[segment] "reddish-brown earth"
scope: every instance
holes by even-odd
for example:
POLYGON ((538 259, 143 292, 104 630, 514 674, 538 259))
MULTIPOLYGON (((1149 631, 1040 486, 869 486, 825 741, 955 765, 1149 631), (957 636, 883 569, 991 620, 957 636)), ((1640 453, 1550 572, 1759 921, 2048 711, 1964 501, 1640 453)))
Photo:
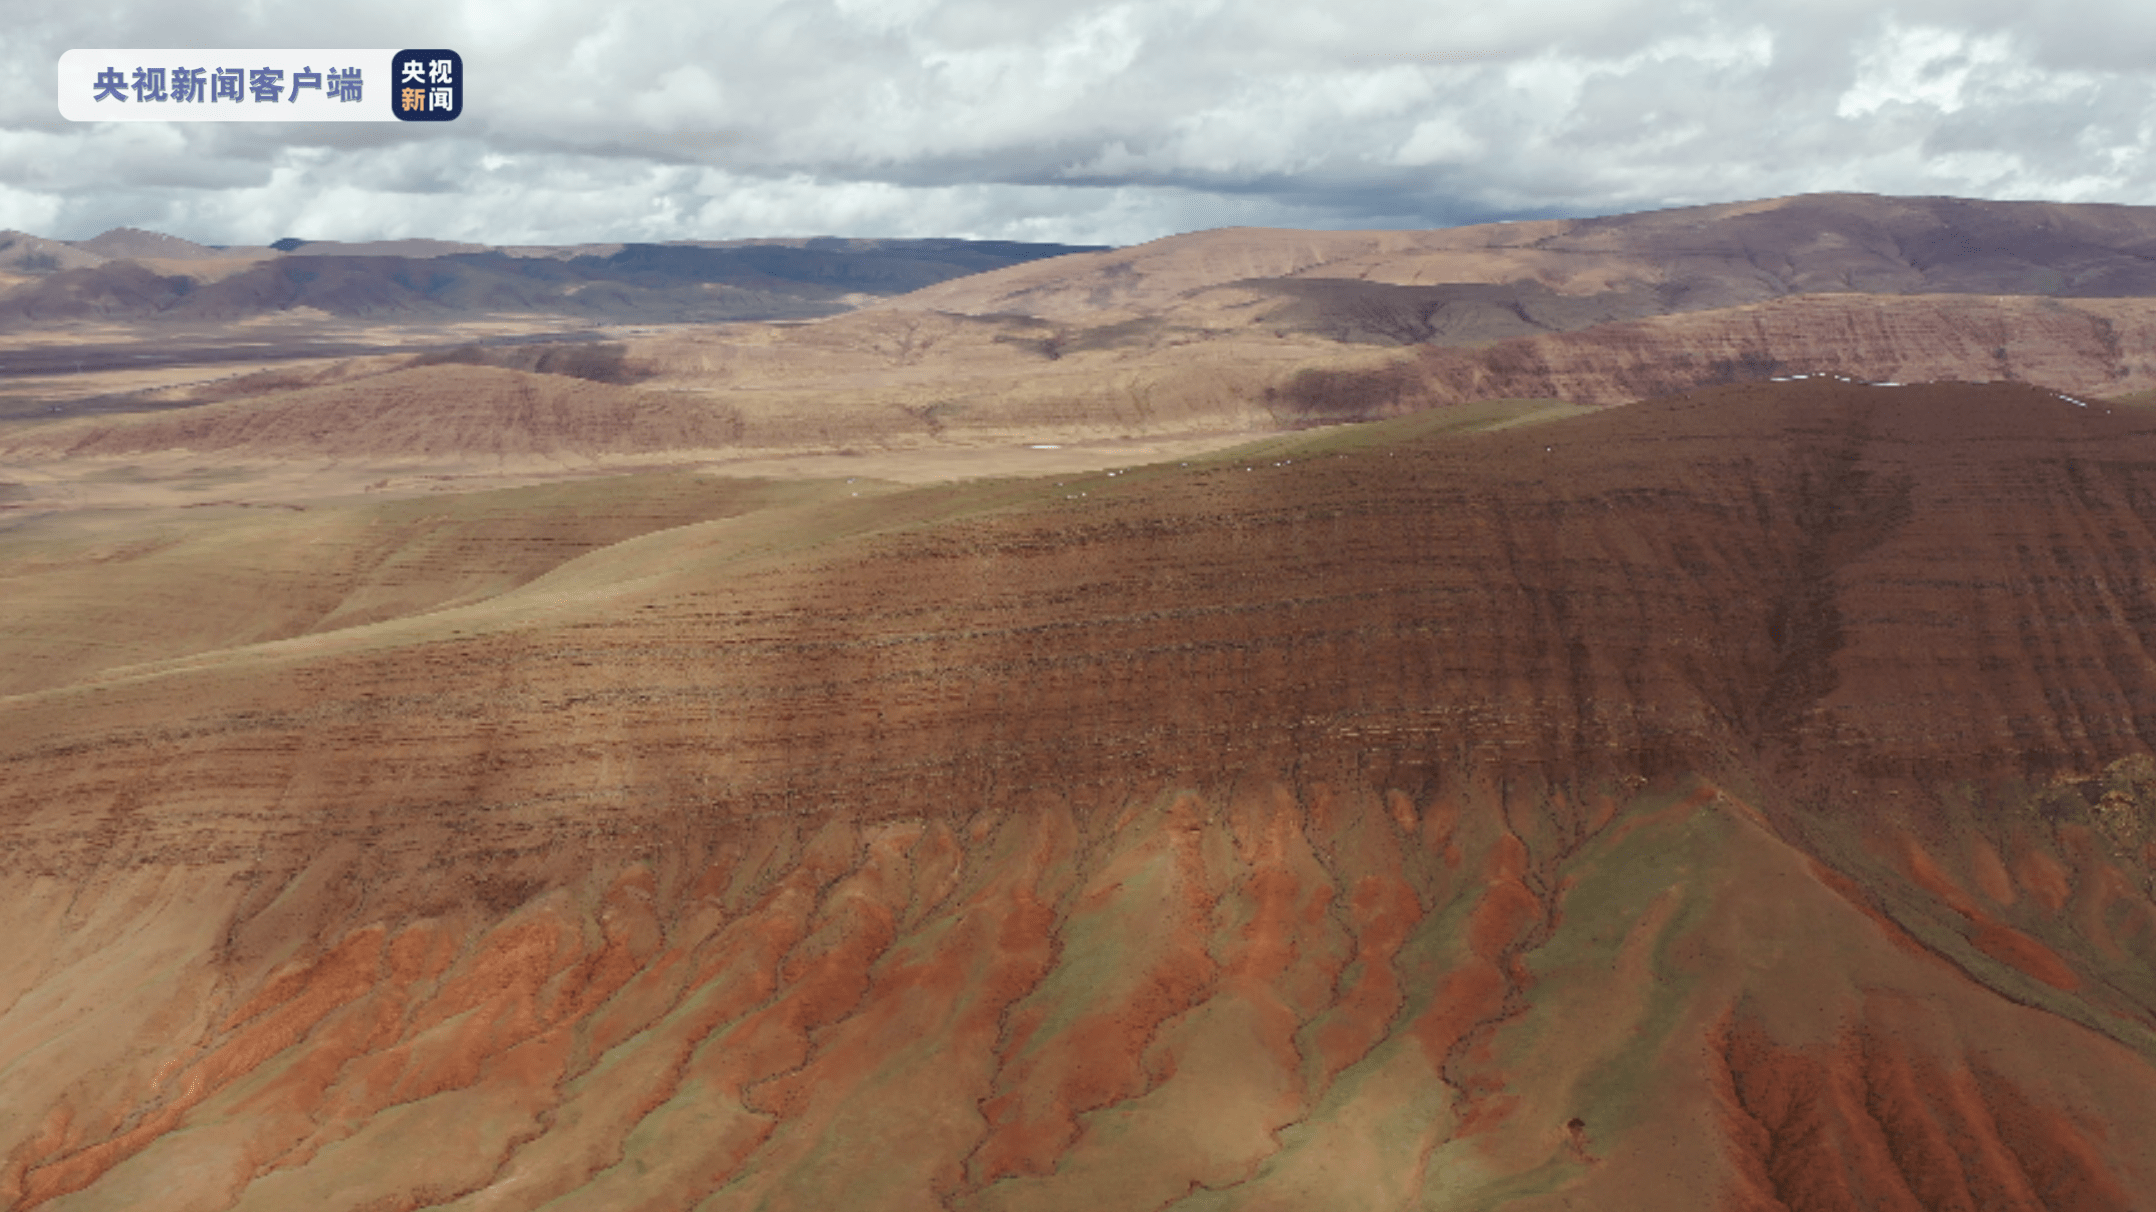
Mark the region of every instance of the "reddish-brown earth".
MULTIPOLYGON (((1494 433, 1448 431, 1443 412, 1112 473, 820 496, 743 514, 743 498, 643 493, 679 515, 441 592, 388 580, 402 607, 338 622, 293 606, 267 643, 142 635, 136 664, 90 664, 0 700, 0 1203, 19 1208, 1695 1208, 2130 1209, 2156 1190, 2156 579, 2156 412, 2005 384, 1872 387, 1818 379, 1719 389, 1494 433)), ((356 551, 353 526, 426 523, 381 513, 290 532, 356 551)))
MULTIPOLYGON (((613 340, 311 361, 218 380, 155 365, 44 395, 66 333, 31 357, 0 438, 0 1102, 0 1206, 27 1208, 2135 1208, 2156 1188, 2155 413, 2114 398, 2152 378, 2142 210, 1829 197, 1438 233, 1209 233, 979 275, 815 325, 690 328, 613 340), (1104 442, 1297 427, 1522 397, 1102 472, 1104 442), (853 478, 779 483, 621 469, 748 455, 853 478), (1051 477, 905 487, 876 480, 920 467, 1061 468, 1051 477), (2044 382, 1873 387, 1800 374, 2044 382), (1590 415, 1546 398, 1600 405, 1751 381, 1590 415)), ((201 250, 123 232, 77 245, 17 240, 30 265, 124 257, 38 289, 171 291, 201 250)), ((325 249, 360 301, 429 249, 325 249)), ((201 270, 210 303, 293 279, 263 253, 201 270)))

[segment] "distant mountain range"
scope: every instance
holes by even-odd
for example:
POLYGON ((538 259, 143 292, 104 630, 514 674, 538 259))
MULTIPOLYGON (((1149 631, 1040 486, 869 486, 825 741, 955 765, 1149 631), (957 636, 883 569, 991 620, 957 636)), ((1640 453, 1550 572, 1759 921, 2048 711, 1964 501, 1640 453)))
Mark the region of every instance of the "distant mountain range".
POLYGON ((1193 233, 1051 266, 1035 265, 941 286, 920 298, 922 305, 963 314, 1017 314, 1092 325, 1150 317, 1186 322, 1227 316, 1361 344, 1454 346, 1587 328, 1602 323, 1763 303, 1802 294, 1938 295, 1957 294, 2098 298, 2156 297, 2156 207, 1821 194, 1585 219, 1490 224, 1423 231, 1323 232, 1239 228, 1193 233))
POLYGON ((344 317, 500 314, 565 316, 595 321, 678 322, 804 318, 839 313, 867 298, 901 294, 957 277, 1099 247, 951 239, 803 239, 498 247, 426 239, 355 243, 291 240, 260 248, 213 248, 159 233, 120 228, 81 242, 55 241, 15 231, 0 231, 0 328, 92 319, 217 322, 302 309, 344 317))
POLYGON ((2156 207, 1820 194, 1605 217, 1396 232, 1202 231, 1127 248, 976 240, 819 238, 517 246, 416 239, 354 243, 286 239, 262 248, 218 248, 127 227, 74 243, 0 230, 0 329, 87 320, 214 322, 301 311, 355 319, 549 315, 593 322, 664 323, 815 318, 925 289, 903 305, 968 315, 1020 316, 1095 329, 1115 323, 1119 341, 1158 325, 1269 326, 1357 345, 1468 346, 1662 316, 1766 303, 1796 295, 1976 295, 2092 299, 2156 297, 2156 207))
MULTIPOLYGON (((1819 372, 1870 380, 2019 380, 2078 395, 2118 396, 2156 389, 2156 208, 1824 194, 1597 218, 1385 233, 1219 228, 1116 249, 953 240, 798 239, 695 243, 493 247, 418 239, 369 244, 279 241, 289 249, 210 249, 146 232, 118 231, 73 244, 6 235, 0 268, 49 265, 0 296, 0 329, 118 320, 137 329, 9 353, 6 373, 21 379, 88 367, 223 366, 288 358, 361 357, 351 365, 264 375, 209 374, 153 392, 127 379, 95 411, 211 403, 452 363, 700 395, 741 418, 740 443, 766 449, 971 440, 987 435, 1232 432, 1378 418, 1481 399, 1536 398, 1608 405, 1721 384, 1819 372), (813 325, 600 335, 606 325, 810 319, 813 325), (236 320, 288 317, 274 340, 236 320)), ((46 418, 76 405, 29 392, 7 407, 46 418)), ((303 411, 285 415, 302 435, 322 431, 303 411)), ((335 415, 342 395, 306 399, 335 415)), ((293 441, 249 428, 249 443, 293 441)))

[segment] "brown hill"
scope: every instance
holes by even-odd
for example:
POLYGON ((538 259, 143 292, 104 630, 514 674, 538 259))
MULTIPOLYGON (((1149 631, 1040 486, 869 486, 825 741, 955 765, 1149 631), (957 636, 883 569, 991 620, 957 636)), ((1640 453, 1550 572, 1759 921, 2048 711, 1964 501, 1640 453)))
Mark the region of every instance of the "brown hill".
POLYGON ((2031 382, 2071 393, 2113 395, 2156 388, 2156 305, 2141 299, 2060 300, 1993 296, 1813 294, 1741 307, 1663 316, 1460 347, 1429 345, 1404 350, 1343 343, 1319 333, 1197 327, 1188 317, 1154 317, 1091 325, 877 307, 797 328, 687 332, 626 341, 620 357, 646 387, 702 393, 744 412, 750 434, 831 434, 835 445, 1009 438, 1052 441, 1071 435, 1254 431, 1380 418, 1476 400, 1554 398, 1592 405, 1618 404, 1715 385, 1818 373, 1896 382, 1960 379, 2031 382))
MULTIPOLYGON (((139 511, 56 511, 0 529, 0 578, 7 586, 8 608, 0 614, 0 697, 63 686, 110 669, 358 626, 480 602, 522 585, 583 554, 645 533, 765 509, 816 491, 802 486, 656 472, 486 491, 307 503, 217 498, 158 513, 145 525, 139 511)), ((219 480, 227 493, 246 493, 245 481, 219 480)), ((10 503, 7 486, 0 486, 0 506, 10 503)))
POLYGON ((179 261, 257 258, 269 252, 267 248, 221 248, 208 246, 166 234, 129 227, 117 227, 87 240, 70 242, 72 247, 111 260, 179 261))
POLYGON ((1554 397, 1589 404, 1621 403, 1708 386, 1815 372, 1891 381, 2016 379, 2076 393, 2118 394, 2156 387, 2156 339, 2142 276, 2156 224, 2146 209, 1826 195, 1593 220, 1392 233, 1213 231, 976 274, 806 326, 685 331, 627 341, 623 359, 655 387, 709 393, 784 434, 830 430, 835 444, 1137 433, 1230 432, 1380 417, 1471 400, 1554 397))
POLYGON ((1423 348, 1410 358, 1347 370, 1310 370, 1287 379, 1272 390, 1277 413, 1312 421, 1367 419, 1474 399, 1548 396, 1590 404, 1615 404, 1721 384, 1821 373, 1897 383, 1961 379, 2028 382, 2072 393, 2115 396, 2156 387, 2156 304, 2138 299, 2064 301, 2008 297, 1931 296, 1909 299, 1817 294, 1742 307, 1608 324, 1574 332, 1493 342, 1476 349, 1423 348))
MULTIPOLYGON (((1612 404, 1722 383, 1828 370, 1870 380, 2011 379, 2082 393, 2117 394, 2150 388, 2156 349, 2145 299, 2156 224, 2147 208, 1816 195, 1637 215, 1413 232, 1208 231, 1109 252, 967 241, 782 240, 501 250, 421 258, 311 242, 266 260, 120 262, 45 275, 0 298, 18 330, 154 316, 186 331, 230 336, 233 320, 284 316, 278 335, 244 347, 208 338, 199 350, 153 340, 46 348, 7 359, 10 378, 94 364, 112 386, 11 391, 0 410, 26 419, 243 397, 293 381, 285 375, 218 378, 189 368, 210 359, 304 357, 446 345, 438 325, 481 317, 510 326, 453 339, 492 339, 569 314, 590 323, 823 317, 817 323, 688 325, 659 334, 580 334, 557 362, 607 349, 609 382, 700 396, 741 416, 748 445, 817 449, 1229 433, 1383 416, 1464 400, 1543 397, 1612 404), (295 341, 313 326, 336 342, 295 341)), ((528 349, 472 347, 424 354, 519 370, 545 369, 528 349)))
MULTIPOLYGON (((810 324, 699 327, 621 340, 462 346, 402 357, 374 356, 280 371, 227 377, 99 401, 105 412, 134 414, 75 421, 0 438, 0 452, 149 452, 168 444, 200 443, 204 425, 230 431, 259 409, 280 432, 300 423, 309 435, 283 444, 294 455, 323 452, 331 440, 361 446, 376 439, 337 432, 337 409, 370 416, 393 401, 419 444, 430 406, 448 418, 429 449, 452 454, 459 431, 472 439, 470 454, 489 457, 503 442, 485 428, 457 430, 465 388, 445 367, 492 368, 495 384, 523 383, 534 392, 633 401, 638 414, 739 418, 739 431, 713 433, 706 447, 827 452, 1108 439, 1145 435, 1234 435, 1270 431, 1282 424, 1267 396, 1290 377, 1313 366, 1369 367, 1397 357, 1316 339, 1193 341, 1173 332, 1081 340, 1062 345, 1046 326, 934 314, 867 312, 810 324), (344 386, 327 404, 287 403, 287 393, 330 382, 344 386), (198 424, 179 409, 216 405, 198 424)), ((623 453, 681 447, 644 441, 635 426, 610 448, 623 453)), ((44 356, 64 364, 68 350, 44 356)))
POLYGON ((1287 328, 1367 343, 1456 345, 1662 314, 1741 306, 1807 293, 2025 295, 2070 299, 2156 296, 2156 208, 1823 194, 1578 220, 1484 225, 1423 232, 1313 232, 1248 229, 1198 233, 1061 261, 1016 267, 940 285, 887 305, 980 314, 1019 314, 1073 323, 1113 323, 1144 315, 1287 328))
POLYGON ((234 403, 41 428, 0 444, 0 452, 15 456, 97 457, 167 451, 232 454, 259 457, 420 459, 448 457, 586 459, 602 455, 719 448, 740 440, 741 417, 700 397, 644 392, 561 374, 537 374, 484 366, 431 364, 234 403))
POLYGON ((465 608, 112 672, 0 703, 0 888, 15 940, 0 970, 0 1195, 19 1207, 903 1207, 2132 1208, 2156 1183, 2156 769, 2152 578, 2156 414, 2005 385, 1883 388, 1814 380, 1736 387, 1492 434, 1446 432, 1446 413, 1108 475, 932 488, 648 532, 465 608))
POLYGON ((90 319, 129 319, 167 311, 196 288, 196 280, 183 274, 164 274, 132 261, 117 261, 52 274, 0 298, 7 319, 24 326, 90 319))
POLYGON ((1354 343, 1463 345, 1653 316, 1756 304, 1799 293, 1960 294, 2116 299, 2156 294, 2156 211, 2149 208, 1824 194, 1628 215, 1411 232, 1209 231, 1118 250, 957 240, 760 240, 497 249, 445 241, 291 242, 288 253, 233 274, 229 266, 186 272, 189 249, 207 267, 262 251, 214 250, 127 228, 72 245, 15 236, 52 281, 29 281, 0 299, 0 313, 17 326, 92 316, 214 321, 307 308, 338 316, 530 314, 674 323, 836 314, 868 297, 917 292, 889 306, 977 315, 1017 315, 1091 329, 1145 318, 1186 327, 1284 329, 1354 343), (114 290, 101 279, 70 280, 121 257, 151 261, 159 277, 192 279, 166 296, 114 290))
POLYGON ((64 242, 45 239, 10 229, 0 231, 0 271, 25 275, 42 275, 59 271, 95 267, 108 259, 96 252, 77 248, 64 242))
POLYGON ((864 297, 897 294, 956 276, 1076 251, 1080 246, 944 239, 747 241, 603 245, 511 250, 425 239, 363 243, 280 241, 278 250, 211 250, 158 234, 122 229, 76 245, 0 235, 0 271, 21 262, 43 277, 0 285, 0 325, 19 330, 90 318, 179 323, 219 323, 304 310, 334 317, 446 319, 475 316, 573 317, 647 323, 810 317, 845 311, 864 297), (160 290, 137 280, 157 278, 160 290))

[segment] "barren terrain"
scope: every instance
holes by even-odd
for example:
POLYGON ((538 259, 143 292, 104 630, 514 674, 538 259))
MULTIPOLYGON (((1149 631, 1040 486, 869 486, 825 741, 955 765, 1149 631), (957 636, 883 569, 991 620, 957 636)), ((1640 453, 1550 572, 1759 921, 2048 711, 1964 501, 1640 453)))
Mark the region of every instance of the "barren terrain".
MULTIPOLYGON (((1801 199, 1607 220, 1432 233, 1215 233, 998 269, 804 324, 693 325, 521 344, 373 337, 341 355, 26 374, 0 431, 0 1208, 339 1209, 2136 1209, 2156 1187, 2156 418, 2146 400, 2156 335, 2131 264, 2156 224, 2125 208, 1955 207, 1942 200, 1801 199), (1532 334, 1377 339, 1412 303, 1353 283, 1576 310, 1532 334)), ((66 347, 50 328, 0 350, 0 367, 66 347)), ((110 254, 186 251, 116 236, 110 254)))

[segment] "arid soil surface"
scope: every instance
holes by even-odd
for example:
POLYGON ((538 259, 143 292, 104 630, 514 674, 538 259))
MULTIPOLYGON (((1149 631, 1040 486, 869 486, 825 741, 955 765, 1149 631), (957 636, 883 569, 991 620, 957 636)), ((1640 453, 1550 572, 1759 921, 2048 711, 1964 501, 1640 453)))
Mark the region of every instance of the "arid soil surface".
POLYGON ((2137 1208, 2156 1185, 2156 787, 2151 528, 2156 525, 2156 411, 2008 385, 1881 387, 1814 379, 1716 390, 1591 413, 1518 403, 1275 438, 1230 452, 1067 475, 917 486, 654 473, 293 510, 213 509, 161 540, 95 511, 62 512, 2 536, 11 601, 37 601, 54 661, 0 697, 0 888, 13 938, 0 970, 0 1199, 17 1208, 2137 1208))
POLYGON ((2067 1210, 2149 1208, 2156 1185, 2156 289, 2156 216, 2139 209, 1824 196, 1585 221, 1407 233, 1215 232, 950 276, 1027 250, 929 241, 493 250, 448 245, 212 250, 137 231, 66 243, 0 232, 0 301, 88 304, 0 335, 0 1187, 0 1209, 1366 1209, 2067 1210), (829 314, 807 322, 631 324, 721 265, 829 314), (143 299, 265 303, 216 321, 143 299), (613 273, 645 293, 558 306, 613 273))
POLYGON ((1042 440, 1229 433, 1377 418, 1473 399, 1549 397, 1596 405, 1795 373, 1835 372, 1872 380, 1992 379, 2111 394, 2155 388, 2156 208, 1824 194, 1572 221, 1496 224, 1423 232, 1206 231, 1110 250, 952 240, 773 240, 699 244, 492 248, 431 241, 220 250, 130 229, 71 244, 0 231, 0 420, 59 420, 234 399, 450 361, 671 391, 742 423, 740 445, 789 451, 1042 440))

